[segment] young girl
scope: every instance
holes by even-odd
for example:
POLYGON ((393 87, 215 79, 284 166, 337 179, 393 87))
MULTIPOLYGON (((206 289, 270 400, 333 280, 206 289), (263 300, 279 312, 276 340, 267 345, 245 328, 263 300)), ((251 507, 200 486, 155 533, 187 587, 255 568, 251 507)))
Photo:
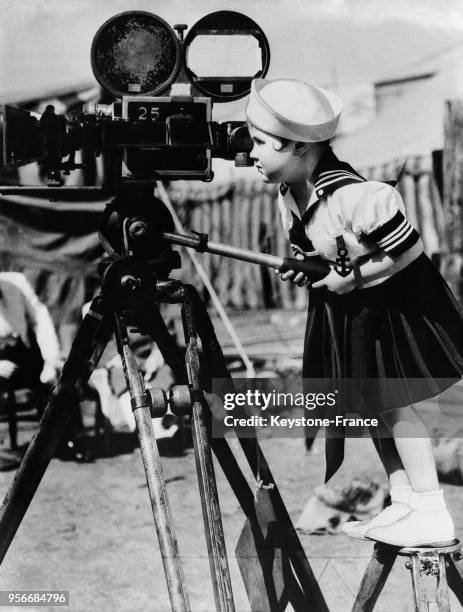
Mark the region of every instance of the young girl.
MULTIPOLYGON (((283 225, 298 259, 316 254, 333 263, 330 274, 311 286, 304 348, 303 377, 339 381, 349 379, 363 399, 363 405, 354 408, 370 416, 375 415, 381 423, 373 439, 390 481, 392 504, 372 520, 346 523, 345 532, 352 537, 372 539, 397 546, 427 546, 448 543, 454 539, 454 527, 439 487, 428 431, 412 404, 436 395, 463 376, 463 312, 444 281, 425 254, 419 235, 406 219, 404 204, 398 192, 388 184, 365 180, 349 165, 337 159, 328 143, 335 133, 342 106, 340 99, 334 94, 301 81, 288 79, 254 80, 246 114, 254 146, 251 155, 265 183, 281 183, 278 201, 283 225)), ((337 470, 342 461, 343 452, 336 440, 328 438, 327 449, 327 479, 337 470)), ((291 279, 301 286, 310 284, 303 274, 290 271, 282 275, 283 280, 291 279)))

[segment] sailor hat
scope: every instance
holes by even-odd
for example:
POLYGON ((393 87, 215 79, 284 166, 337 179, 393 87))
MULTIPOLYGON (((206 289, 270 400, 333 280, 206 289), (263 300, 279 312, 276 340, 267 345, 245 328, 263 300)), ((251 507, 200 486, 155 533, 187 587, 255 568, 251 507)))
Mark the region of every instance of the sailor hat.
POLYGON ((300 80, 292 79, 254 79, 252 83, 250 95, 246 110, 246 119, 257 128, 276 136, 294 141, 307 142, 318 142, 328 140, 334 136, 342 108, 342 101, 337 95, 324 89, 313 86, 300 80))

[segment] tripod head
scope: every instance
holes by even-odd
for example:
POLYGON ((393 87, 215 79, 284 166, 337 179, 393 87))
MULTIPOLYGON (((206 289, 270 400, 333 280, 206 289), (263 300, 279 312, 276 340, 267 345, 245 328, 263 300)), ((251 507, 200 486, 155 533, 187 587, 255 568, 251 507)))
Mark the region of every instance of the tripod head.
MULTIPOLYGON (((107 207, 99 231, 102 244, 106 251, 121 269, 116 276, 121 283, 121 275, 131 265, 135 265, 142 275, 152 279, 154 273, 156 279, 167 280, 170 272, 174 269, 182 267, 179 254, 170 248, 171 243, 193 249, 200 252, 208 252, 277 269, 283 272, 290 270, 304 273, 312 283, 323 278, 330 272, 330 263, 316 256, 303 261, 286 257, 279 257, 247 250, 220 243, 210 242, 207 235, 194 232, 196 236, 189 236, 176 233, 172 231, 175 227, 172 215, 165 203, 153 195, 150 186, 140 187, 132 185, 122 190, 107 207)), ((129 283, 134 291, 144 282, 131 278, 129 283)), ((114 263, 110 267, 114 272, 114 263)))
POLYGON ((180 267, 181 263, 179 254, 171 249, 170 245, 163 237, 164 232, 172 232, 175 228, 172 216, 162 201, 154 196, 152 186, 132 186, 121 188, 118 193, 106 207, 98 230, 101 242, 107 253, 112 257, 134 255, 146 261, 159 278, 166 278, 172 270, 180 267))
POLYGON ((100 264, 100 271, 102 275, 104 292, 111 302, 121 304, 128 309, 136 308, 153 299, 153 292, 156 287, 156 282, 167 280, 172 270, 182 267, 180 256, 163 237, 163 233, 174 231, 174 220, 163 202, 154 196, 152 186, 138 186, 132 185, 128 187, 121 186, 119 192, 107 206, 103 214, 98 230, 101 243, 108 255, 100 264))

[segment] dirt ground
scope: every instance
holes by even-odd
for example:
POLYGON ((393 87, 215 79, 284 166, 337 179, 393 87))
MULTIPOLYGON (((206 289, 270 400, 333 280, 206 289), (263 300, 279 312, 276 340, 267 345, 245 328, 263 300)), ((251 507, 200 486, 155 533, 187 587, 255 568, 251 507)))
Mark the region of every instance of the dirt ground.
MULTIPOLYGON (((71 611, 76 612, 171 612, 139 447, 109 458, 101 458, 92 463, 79 463, 53 459, 0 569, 0 590, 69 590, 71 611)), ((183 456, 161 458, 191 605, 192 612, 211 612, 215 609, 203 526, 193 450, 189 448, 183 456)), ((372 550, 372 544, 350 539, 342 535, 301 536, 301 541, 331 612, 346 612, 350 610, 372 550)), ((290 515, 295 521, 315 488, 324 481, 324 439, 317 439, 310 454, 306 453, 302 438, 267 438, 262 440, 262 446, 290 515)), ((235 557, 235 548, 245 517, 217 465, 216 473, 236 608, 236 612, 249 612, 249 605, 235 557)), ((338 484, 363 474, 386 482, 370 439, 348 440, 345 463, 336 477, 338 484)), ((375 609, 379 612, 408 612, 414 609, 409 572, 402 561, 398 560, 375 609)), ((457 536, 463 537, 463 486, 443 484, 446 499, 456 522, 457 536)), ((294 338, 273 338, 279 347, 285 341, 285 354, 297 354, 301 334, 294 334, 294 338)), ((15 471, 2 471, 0 475, 0 497, 4 496, 15 471)), ((22 421, 20 435, 23 442, 32 434, 35 423, 22 421)), ((0 425, 0 451, 8 442, 5 423, 0 425)), ((232 447, 243 467, 244 462, 235 440, 232 447)), ((462 609, 452 594, 452 612, 462 609)))
MULTIPOLYGON (((70 594, 70 610, 77 612, 136 612, 140 611, 169 612, 170 608, 139 448, 131 452, 85 465, 53 459, 5 559, 0 574, 0 589, 68 590, 70 594)), ((189 450, 181 457, 164 457, 162 461, 193 612, 212 612, 214 608, 207 553, 203 530, 193 451, 189 450)), ((371 544, 352 540, 342 535, 302 536, 303 545, 331 612, 346 612, 350 609, 372 549, 371 544)), ((263 448, 291 516, 295 520, 313 490, 323 479, 323 439, 317 440, 311 454, 307 456, 301 439, 275 439, 262 440, 263 448)), ((218 466, 217 479, 235 600, 236 612, 249 612, 249 605, 233 552, 245 519, 218 466)), ((398 560, 375 610, 379 612, 407 612, 413 609, 409 573, 398 560)), ((370 441, 362 439, 350 442, 349 459, 339 476, 342 481, 351 474, 383 477, 370 441)), ((463 486, 444 485, 446 497, 457 523, 457 535, 463 536, 463 486)), ((12 477, 13 472, 1 472, 0 477, 0 494, 4 494, 12 477)), ((461 609, 453 598, 452 611, 461 609)))

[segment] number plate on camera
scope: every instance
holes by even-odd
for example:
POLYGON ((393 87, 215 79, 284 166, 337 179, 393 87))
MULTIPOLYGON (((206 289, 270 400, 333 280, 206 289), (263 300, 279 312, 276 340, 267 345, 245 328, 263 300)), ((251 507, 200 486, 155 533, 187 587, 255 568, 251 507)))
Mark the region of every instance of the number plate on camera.
POLYGON ((123 98, 122 107, 122 115, 124 119, 132 121, 164 121, 169 117, 173 115, 189 115, 200 121, 211 121, 211 102, 209 98, 201 97, 183 99, 168 97, 128 96, 123 98))

